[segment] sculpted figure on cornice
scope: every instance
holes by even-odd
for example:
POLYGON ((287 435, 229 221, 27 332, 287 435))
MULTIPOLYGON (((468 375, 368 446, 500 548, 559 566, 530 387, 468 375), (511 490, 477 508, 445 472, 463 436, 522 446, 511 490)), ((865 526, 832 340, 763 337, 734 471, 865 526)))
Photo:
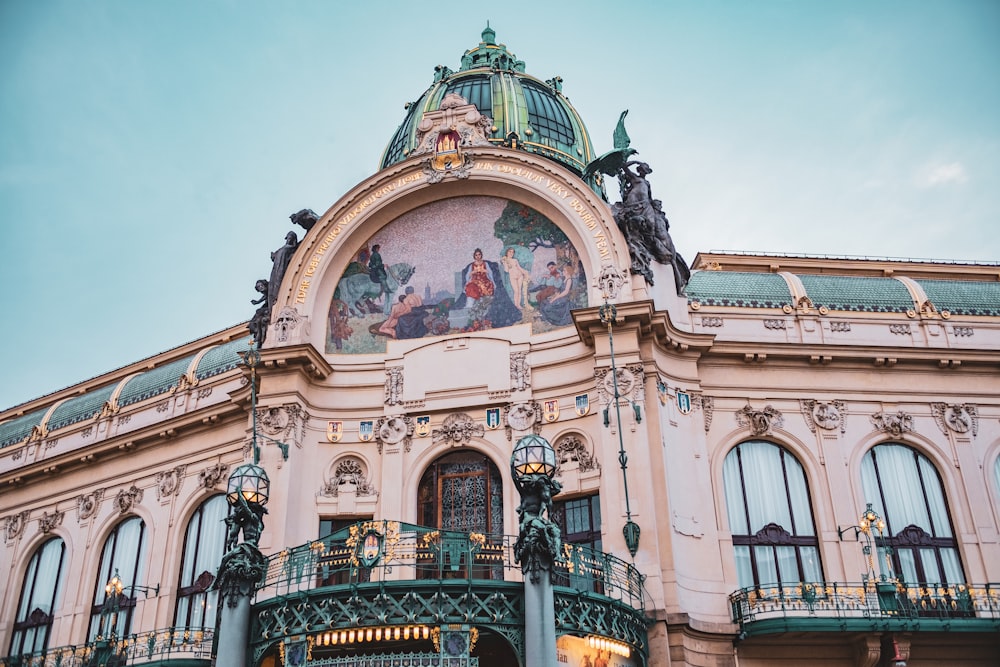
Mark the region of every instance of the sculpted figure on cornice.
POLYGON ((407 415, 397 415, 399 416, 382 417, 376 423, 374 429, 377 445, 377 450, 381 455, 383 445, 403 444, 405 451, 410 452, 414 427, 413 419, 407 415))
POLYGON ((267 279, 258 279, 255 284, 255 290, 261 295, 259 298, 251 300, 250 303, 258 306, 248 325, 248 327, 258 348, 265 342, 268 327, 270 322, 271 308, 267 301, 269 287, 267 279))
POLYGON ((128 512, 142 501, 144 491, 133 484, 130 488, 119 490, 115 499, 114 504, 120 515, 122 515, 128 512))
POLYGON ((473 436, 482 437, 485 431, 484 426, 477 423, 472 417, 465 413, 454 413, 445 418, 440 429, 433 429, 432 434, 432 440, 436 445, 445 442, 449 442, 453 445, 467 445, 473 436))
POLYGON ((38 519, 39 529, 39 533, 47 534, 62 523, 64 516, 64 512, 54 510, 52 514, 43 511, 43 515, 38 519))
POLYGON ((768 434, 775 428, 781 428, 783 425, 783 416, 781 412, 769 405, 765 406, 763 410, 755 410, 748 401, 747 405, 736 412, 736 420, 739 426, 743 428, 749 428, 752 435, 757 436, 768 434))
POLYGON ((7 541, 13 541, 22 535, 30 514, 29 510, 25 510, 18 513, 8 516, 4 520, 4 533, 7 541))
POLYGON ((845 416, 847 410, 843 401, 837 400, 824 402, 811 399, 801 399, 800 405, 807 424, 811 431, 815 433, 817 428, 830 431, 839 429, 841 433, 845 433, 846 423, 845 416))
POLYGON ((883 412, 879 412, 870 416, 871 421, 877 430, 891 435, 897 437, 901 436, 903 433, 913 431, 914 427, 913 416, 901 410, 893 414, 887 414, 883 412))
POLYGON ((530 367, 527 362, 527 352, 521 351, 512 353, 510 357, 511 387, 513 391, 523 391, 531 387, 530 374, 530 367))
POLYGON ((556 442, 555 449, 557 454, 559 469, 556 474, 565 466, 576 462, 580 471, 600 470, 600 466, 596 459, 587 447, 585 442, 576 435, 568 435, 561 438, 556 442))
POLYGON ((536 401, 524 402, 504 405, 503 418, 507 440, 511 442, 514 431, 524 431, 530 429, 536 435, 540 433, 543 420, 541 405, 536 401))
POLYGON ((97 489, 90 493, 81 495, 77 497, 77 506, 78 522, 86 521, 96 514, 100 506, 104 493, 104 489, 97 489))
POLYGON ((371 484, 360 461, 352 457, 347 457, 337 463, 332 479, 325 483, 320 492, 325 497, 338 497, 342 486, 350 486, 354 488, 357 496, 364 496, 377 495, 377 492, 371 484))
POLYGON ((949 430, 959 434, 971 431, 973 436, 978 435, 978 410, 976 404, 947 404, 942 402, 931 404, 932 414, 941 431, 947 435, 949 430))

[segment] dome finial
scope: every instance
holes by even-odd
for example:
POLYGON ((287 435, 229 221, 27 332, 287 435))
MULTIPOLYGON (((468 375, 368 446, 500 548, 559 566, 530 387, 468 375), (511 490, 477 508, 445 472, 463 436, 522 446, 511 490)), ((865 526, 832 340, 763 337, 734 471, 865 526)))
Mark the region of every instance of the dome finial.
POLYGON ((496 45, 495 36, 495 32, 490 26, 487 20, 487 25, 482 34, 482 39, 483 43, 490 45, 496 45))

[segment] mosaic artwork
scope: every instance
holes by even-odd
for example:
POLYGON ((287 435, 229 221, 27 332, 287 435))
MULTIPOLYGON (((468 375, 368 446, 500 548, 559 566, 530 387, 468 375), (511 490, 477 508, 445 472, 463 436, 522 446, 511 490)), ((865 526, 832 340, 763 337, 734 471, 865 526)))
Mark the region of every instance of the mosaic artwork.
POLYGON ((521 204, 496 197, 468 196, 433 202, 407 213, 380 230, 355 251, 354 258, 340 278, 328 312, 326 353, 348 354, 385 352, 388 339, 410 339, 528 324, 534 334, 572 325, 570 310, 587 306, 586 277, 578 254, 564 233, 541 213, 521 204))

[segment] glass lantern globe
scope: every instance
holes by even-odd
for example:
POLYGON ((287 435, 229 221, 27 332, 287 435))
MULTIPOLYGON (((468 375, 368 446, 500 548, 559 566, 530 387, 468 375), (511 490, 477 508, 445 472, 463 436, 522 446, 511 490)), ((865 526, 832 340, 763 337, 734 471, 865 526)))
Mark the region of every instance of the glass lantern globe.
POLYGON ((529 435, 519 439, 513 450, 511 457, 511 472, 519 479, 532 474, 541 474, 551 478, 555 475, 557 463, 556 454, 550 443, 545 439, 537 435, 529 435))
POLYGON ((229 477, 227 489, 227 499, 230 505, 235 505, 240 494, 242 494, 246 501, 264 505, 268 502, 270 481, 264 469, 254 463, 246 463, 236 468, 229 477))

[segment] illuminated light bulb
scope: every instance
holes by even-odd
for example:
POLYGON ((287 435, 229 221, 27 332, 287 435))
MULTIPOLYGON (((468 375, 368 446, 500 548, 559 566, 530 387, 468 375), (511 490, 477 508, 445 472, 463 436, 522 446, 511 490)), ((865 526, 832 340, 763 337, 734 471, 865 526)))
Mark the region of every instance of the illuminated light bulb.
POLYGON ((354 629, 350 630, 348 635, 349 643, 354 643, 356 638, 356 634, 354 629))
POLYGON ((423 626, 423 632, 422 630, 423 638, 425 640, 429 638, 429 629, 427 626, 423 626))
POLYGON ((373 637, 373 630, 369 627, 366 631, 366 641, 372 641, 373 637))
POLYGON ((403 628, 403 637, 405 640, 409 640, 410 636, 410 628, 411 627, 407 626, 403 628))
POLYGON ((401 628, 398 627, 394 628, 394 639, 399 641, 400 637, 400 629, 401 628))
POLYGON ((375 629, 375 635, 376 641, 381 641, 382 637, 382 629, 383 628, 379 627, 375 629))
POLYGON ((347 632, 342 630, 340 633, 340 643, 343 644, 347 642, 347 632))

